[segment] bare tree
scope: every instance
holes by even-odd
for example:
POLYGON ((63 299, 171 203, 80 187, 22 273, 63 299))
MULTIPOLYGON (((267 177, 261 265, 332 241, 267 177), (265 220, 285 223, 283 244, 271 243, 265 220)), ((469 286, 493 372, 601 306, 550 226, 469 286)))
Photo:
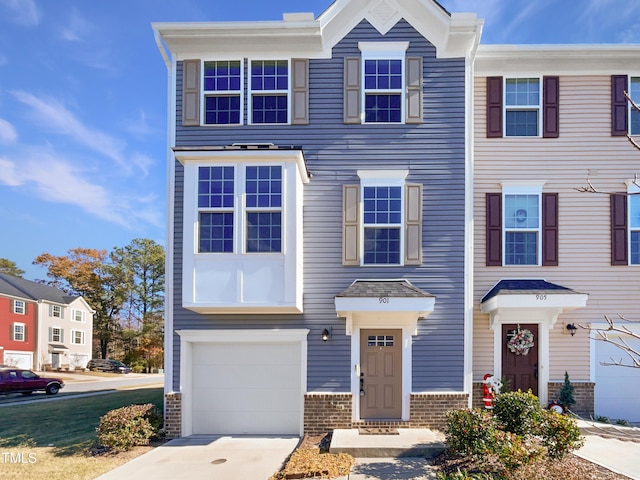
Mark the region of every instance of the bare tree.
MULTIPOLYGON (((640 341, 640 334, 632 331, 625 322, 635 322, 626 318, 622 315, 618 313, 618 319, 614 321, 611 317, 605 315, 604 317, 609 327, 593 329, 596 331, 596 340, 605 341, 615 346, 627 355, 617 360, 611 357, 611 362, 601 362, 602 365, 620 366, 634 368, 640 368, 640 350, 630 346, 625 338, 634 338, 640 341), (620 335, 611 336, 612 332, 620 335)), ((609 195, 636 195, 640 194, 640 181, 636 172, 632 184, 637 187, 637 191, 625 193, 618 192, 604 191, 599 189, 593 185, 590 179, 586 179, 587 185, 583 187, 575 188, 579 192, 609 195)), ((640 105, 633 101, 626 90, 624 95, 631 108, 640 113, 640 105)), ((640 151, 640 144, 636 142, 629 132, 627 138, 634 148, 640 151)), ((579 325, 583 328, 589 328, 582 325, 579 325)))

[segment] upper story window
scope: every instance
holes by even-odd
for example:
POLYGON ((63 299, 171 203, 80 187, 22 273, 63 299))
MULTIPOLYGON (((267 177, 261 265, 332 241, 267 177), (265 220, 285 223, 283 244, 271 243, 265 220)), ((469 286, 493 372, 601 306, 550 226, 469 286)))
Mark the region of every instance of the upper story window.
POLYGON ((27 338, 27 328, 25 324, 21 323, 12 323, 11 326, 11 339, 15 341, 20 341, 24 342, 27 338))
POLYGON ((235 232, 242 232, 244 237, 243 251, 247 253, 282 253, 282 166, 261 166, 248 165, 242 168, 231 166, 199 166, 198 171, 198 210, 199 230, 198 253, 234 253, 237 240, 235 232), (236 216, 236 193, 245 194, 244 216, 236 216))
POLYGON ((242 123, 242 61, 204 61, 203 68, 204 124, 211 125, 238 125, 242 123))
POLYGON ((541 104, 541 91, 539 78, 507 78, 505 81, 505 136, 539 136, 539 131, 541 104))
POLYGON ((50 316, 58 318, 63 318, 63 314, 62 307, 58 305, 51 305, 50 316))
POLYGON ((541 227, 541 217, 540 213, 541 203, 541 194, 504 194, 504 240, 505 250, 504 265, 538 265, 541 227))
POLYGON ((634 183, 630 183, 627 191, 628 195, 628 210, 629 260, 629 264, 634 265, 640 265, 640 189, 634 183))
POLYGON ((289 120, 289 62, 285 60, 251 60, 250 84, 251 124, 287 124, 289 120))
POLYGON ((198 198, 199 222, 200 230, 198 251, 202 253, 208 252, 229 253, 233 252, 234 226, 234 181, 234 166, 213 166, 211 167, 199 167, 198 174, 198 198))
POLYGON ((359 42, 358 47, 361 52, 361 57, 346 57, 344 63, 344 123, 421 123, 423 119, 423 66, 422 57, 407 57, 409 42, 359 42))
POLYGON ((74 309, 72 312, 72 319, 77 322, 86 322, 86 319, 85 312, 81 310, 74 309))
POLYGON ((343 265, 420 265, 422 261, 422 185, 405 183, 405 179, 408 171, 404 170, 364 171, 359 169, 360 185, 344 185, 343 200, 343 265))
POLYGON ((486 134, 487 138, 512 137, 534 137, 555 138, 559 137, 559 98, 560 80, 558 76, 546 76, 541 77, 486 77, 486 134))
POLYGON ((13 313, 22 315, 26 314, 26 305, 24 301, 18 300, 14 300, 13 303, 13 313))
MULTIPOLYGON (((629 104, 630 118, 630 129, 629 133, 632 135, 640 135, 640 112, 634 108, 629 104)), ((630 80, 629 91, 629 95, 636 104, 640 104, 640 77, 631 77, 630 80)))
POLYGON ((85 343, 85 332, 80 330, 72 330, 71 335, 71 343, 73 344, 80 345, 84 345, 85 343))
POLYGON ((402 188, 398 186, 363 186, 364 249, 363 264, 401 264, 402 224, 402 188))
POLYGON ((403 85, 403 59, 364 59, 364 107, 365 123, 402 123, 403 85))
POLYGON ((49 330, 49 341, 54 342, 62 342, 64 341, 63 336, 63 331, 61 328, 57 327, 51 327, 49 330))
POLYGON ((503 182, 502 193, 486 193, 486 266, 528 265, 558 266, 558 193, 542 192, 544 181, 503 182))

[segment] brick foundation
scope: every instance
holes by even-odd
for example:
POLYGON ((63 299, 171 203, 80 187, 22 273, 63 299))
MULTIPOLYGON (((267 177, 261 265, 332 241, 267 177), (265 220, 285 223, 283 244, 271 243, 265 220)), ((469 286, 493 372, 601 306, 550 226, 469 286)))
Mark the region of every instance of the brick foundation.
MULTIPOLYGON (((572 380, 571 384, 574 388, 574 398, 577 402, 571 407, 571 411, 584 418, 591 418, 594 416, 595 394, 595 383, 591 382, 573 382, 572 380)), ((548 384, 549 400, 558 400, 560 395, 560 391, 564 382, 549 382, 548 384)))
POLYGON ((182 406, 181 397, 181 393, 176 392, 165 394, 165 406, 164 425, 164 429, 168 438, 179 438, 181 435, 181 417, 182 419, 181 410, 182 406))
POLYGON ((411 394, 410 403, 410 421, 392 420, 380 420, 352 421, 352 394, 305 394, 304 434, 317 435, 336 429, 348 429, 362 427, 413 428, 427 428, 443 430, 446 420, 446 412, 453 409, 464 408, 468 407, 468 395, 459 393, 441 393, 433 394, 427 393, 423 394, 411 394))

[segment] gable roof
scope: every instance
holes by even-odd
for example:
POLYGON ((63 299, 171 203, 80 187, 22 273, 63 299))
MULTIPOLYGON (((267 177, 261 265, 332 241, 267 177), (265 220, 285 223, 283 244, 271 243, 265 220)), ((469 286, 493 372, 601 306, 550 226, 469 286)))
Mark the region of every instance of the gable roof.
POLYGON ((401 279, 399 280, 356 280, 346 289, 336 295, 336 297, 391 297, 396 298, 419 297, 433 297, 435 296, 416 287, 406 280, 401 279))
POLYGON ((0 293, 9 296, 28 299, 34 301, 43 300, 55 303, 68 305, 80 297, 78 296, 71 296, 59 289, 44 284, 5 274, 0 274, 0 293))
POLYGON ((482 303, 498 295, 519 294, 573 294, 582 295, 581 293, 563 286, 549 282, 543 279, 508 279, 499 281, 482 299, 481 302, 482 303))

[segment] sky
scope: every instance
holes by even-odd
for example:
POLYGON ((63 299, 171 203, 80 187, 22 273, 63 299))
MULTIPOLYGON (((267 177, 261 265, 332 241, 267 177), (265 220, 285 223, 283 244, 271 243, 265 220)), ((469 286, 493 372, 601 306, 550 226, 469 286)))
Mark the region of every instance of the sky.
MULTIPOLYGON (((69 250, 80 247, 107 250, 128 245, 135 238, 148 238, 165 246, 166 179, 167 71, 154 40, 150 22, 281 20, 283 12, 312 12, 317 16, 329 6, 332 0, 235 0, 231 2, 213 0, 0 0, 0 257, 14 261, 30 280, 46 278, 46 270, 31 263, 39 254, 67 255, 69 250)), ((475 12, 485 20, 482 39, 484 44, 525 43, 640 43, 640 0, 441 0, 441 4, 451 12, 475 12)))

